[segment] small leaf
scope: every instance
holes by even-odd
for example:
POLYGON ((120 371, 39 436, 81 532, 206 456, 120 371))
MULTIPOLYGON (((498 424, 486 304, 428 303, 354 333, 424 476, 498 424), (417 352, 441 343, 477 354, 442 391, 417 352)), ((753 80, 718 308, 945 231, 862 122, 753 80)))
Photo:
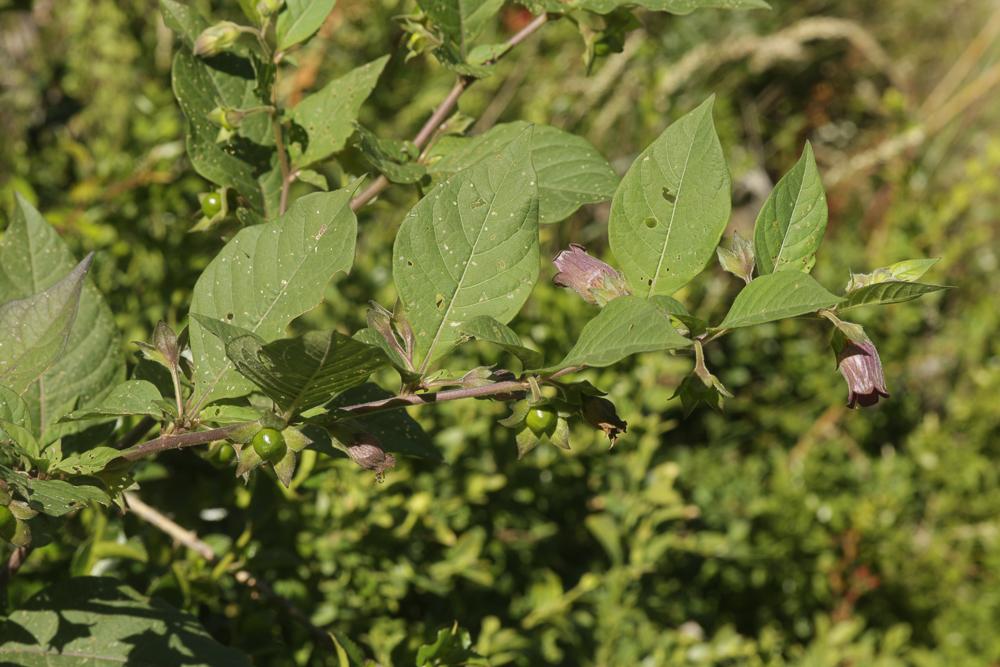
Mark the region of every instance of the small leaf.
POLYGON ((106 506, 110 504, 110 497, 99 487, 84 483, 73 483, 61 480, 44 480, 27 477, 0 466, 0 478, 18 490, 32 508, 50 516, 58 517, 80 508, 91 502, 96 502, 106 506))
POLYGON ((502 7, 504 0, 418 0, 417 4, 424 12, 437 31, 441 44, 434 52, 441 62, 461 74, 481 77, 485 73, 478 71, 470 60, 470 53, 473 49, 473 42, 493 19, 502 7))
POLYGON ((765 202, 756 220, 754 232, 754 246, 758 270, 763 275, 784 270, 809 272, 815 261, 815 255, 821 243, 827 224, 828 215, 826 197, 821 177, 817 168, 811 145, 807 142, 800 159, 792 169, 781 178, 765 202))
POLYGON ((750 326, 811 313, 823 308, 831 308, 844 300, 831 293, 807 274, 803 274, 796 271, 780 271, 776 273, 761 276, 753 280, 740 291, 718 329, 730 329, 750 326))
POLYGON ((62 418, 62 421, 74 421, 93 418, 138 415, 146 415, 159 418, 162 414, 162 410, 158 407, 158 403, 163 398, 155 385, 145 380, 129 380, 117 386, 101 401, 97 404, 83 409, 77 410, 62 418))
MULTIPOLYGON (((348 204, 353 191, 344 189, 329 193, 313 193, 297 199, 279 220, 243 229, 226 245, 204 271, 195 286, 191 306, 193 312, 246 329, 266 342, 283 336, 288 323, 321 301, 328 282, 335 274, 349 269, 353 261, 357 222, 348 204)), ((246 395, 254 386, 236 373, 222 343, 196 320, 189 328, 191 348, 194 357, 196 393, 201 406, 218 399, 246 395)))
POLYGON ((905 260, 886 267, 879 268, 870 273, 864 274, 852 274, 850 280, 845 288, 845 292, 850 293, 867 286, 877 283, 892 281, 914 282, 924 275, 928 270, 938 262, 939 258, 926 259, 905 260))
POLYGON ((838 311, 843 311, 853 308, 868 305, 883 305, 903 302, 915 299, 926 294, 951 288, 947 286, 899 281, 888 281, 875 283, 858 289, 849 293, 843 303, 838 306, 838 311))
POLYGON ((115 579, 95 577, 64 577, 48 588, 34 595, 0 625, 0 634, 6 641, 0 643, 0 663, 23 665, 85 665, 101 666, 123 664, 145 665, 182 664, 188 667, 250 667, 251 663, 245 656, 216 642, 192 615, 178 610, 158 600, 147 598, 115 579))
POLYGON ((515 332, 507 326, 488 316, 480 316, 464 322, 459 329, 461 333, 479 340, 496 345, 501 347, 520 359, 525 368, 531 368, 540 365, 542 361, 542 354, 535 350, 525 347, 515 332))
POLYGON ((623 296, 609 302, 584 328, 577 342, 562 361, 555 365, 535 372, 550 373, 567 367, 602 367, 614 364, 628 356, 644 352, 665 351, 689 346, 692 342, 679 334, 671 325, 669 313, 652 300, 634 296, 623 296))
POLYGON ((308 39, 319 29, 333 8, 336 0, 286 0, 284 10, 278 16, 276 27, 278 50, 284 51, 291 47, 308 39))
POLYGON ((83 475, 92 475, 101 471, 112 461, 120 458, 122 452, 116 448, 101 446, 82 453, 68 456, 52 466, 51 470, 83 475))
POLYGON ((78 311, 84 279, 93 259, 92 254, 87 257, 61 280, 46 290, 37 294, 0 305, 0 329, 4 336, 0 343, 0 382, 21 395, 49 369, 64 350, 78 311))
POLYGON ((618 187, 613 199, 609 222, 609 239, 611 248, 635 294, 648 296, 673 293, 700 273, 712 255, 728 222, 731 204, 729 171, 712 120, 713 98, 709 98, 697 108, 670 125, 634 162, 618 187))
POLYGON ((30 432, 34 431, 29 407, 25 401, 16 393, 12 390, 4 386, 0 385, 0 420, 15 424, 22 427, 30 432))
POLYGON ((354 144, 369 163, 389 180, 396 183, 415 183, 425 176, 427 170, 423 165, 413 161, 417 156, 407 152, 405 144, 380 138, 359 123, 356 127, 356 137, 354 144))
POLYGON ((373 89, 390 56, 385 56, 355 69, 343 76, 332 81, 318 91, 307 96, 291 110, 291 121, 305 130, 306 138, 299 142, 297 154, 293 152, 293 161, 296 167, 304 167, 320 161, 341 150, 354 132, 357 119, 361 107, 373 89))
POLYGON ((529 128, 499 153, 448 179, 430 191, 406 216, 396 238, 393 255, 393 277, 416 337, 417 361, 423 356, 422 371, 460 339, 460 323, 485 314, 503 323, 511 320, 527 299, 539 272, 538 219, 538 198, 529 151, 531 132, 529 128))
MULTIPOLYGON (((604 201, 611 198, 618 183, 618 177, 605 158, 585 139, 550 126, 534 125, 531 139, 531 160, 537 176, 539 196, 539 223, 556 223, 568 217, 582 205, 604 201)), ((494 155, 519 136, 531 124, 521 121, 497 125, 485 133, 472 137, 445 137, 437 142, 428 158, 430 174, 445 177, 472 166, 483 159, 494 155)))
POLYGON ((209 59, 198 58, 186 50, 179 50, 175 56, 172 69, 172 83, 174 94, 187 120, 186 133, 187 155, 193 167, 200 175, 218 185, 235 189, 258 213, 266 213, 264 192, 256 177, 268 170, 275 156, 270 114, 263 113, 253 114, 244 119, 236 133, 219 143, 219 129, 209 118, 215 108, 248 109, 270 105, 270 100, 262 96, 263 91, 258 87, 253 66, 249 60, 228 54, 209 59))

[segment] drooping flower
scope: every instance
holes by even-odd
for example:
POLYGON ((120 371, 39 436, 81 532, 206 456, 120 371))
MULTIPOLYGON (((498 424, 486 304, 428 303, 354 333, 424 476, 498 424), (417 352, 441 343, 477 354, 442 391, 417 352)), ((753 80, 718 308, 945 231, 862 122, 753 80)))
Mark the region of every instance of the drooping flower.
POLYGON ((605 433, 613 446, 617 437, 627 431, 627 423, 618 416, 617 411, 613 403, 607 399, 597 396, 583 395, 581 411, 585 421, 592 426, 601 430, 605 433))
POLYGON ((197 38, 194 45, 193 51, 196 56, 209 57, 217 55, 227 50, 236 43, 242 33, 242 29, 238 24, 228 21, 222 21, 202 31, 197 38))
POLYGON ((380 482, 384 480, 384 473, 395 466, 396 460, 392 454, 386 452, 382 449, 381 444, 375 436, 370 434, 359 434, 354 443, 347 447, 347 455, 363 469, 372 470, 376 473, 376 480, 380 482))
POLYGON ((848 387, 848 408, 869 407, 876 404, 880 399, 889 397, 885 382, 883 370, 877 350, 872 342, 865 340, 857 341, 846 339, 837 355, 838 369, 846 380, 848 387))
POLYGON ((622 275, 616 270, 604 262, 588 254, 583 246, 571 244, 569 248, 560 252, 553 261, 558 271, 553 280, 554 284, 575 290, 586 302, 602 306, 615 298, 631 294, 622 275))

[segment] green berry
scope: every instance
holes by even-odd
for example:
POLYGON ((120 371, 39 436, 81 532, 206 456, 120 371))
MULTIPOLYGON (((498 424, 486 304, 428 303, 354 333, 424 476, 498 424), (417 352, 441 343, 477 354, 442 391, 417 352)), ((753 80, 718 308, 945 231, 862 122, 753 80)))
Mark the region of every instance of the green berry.
POLYGON ((264 460, 271 463, 276 463, 284 457, 287 449, 285 441, 281 432, 272 428, 263 428, 254 435, 252 443, 255 452, 264 460))
POLYGON ((211 218, 217 215, 222 209, 222 201, 220 195, 216 192, 207 192, 199 196, 202 212, 206 217, 211 218))
POLYGON ((10 541, 14 536, 16 529, 16 519, 10 509, 6 506, 0 506, 0 536, 3 540, 10 541))
POLYGON ((216 463, 223 466, 229 465, 235 456, 235 452, 232 446, 227 443, 222 443, 213 451, 213 458, 216 463))
POLYGON ((533 407, 529 411, 525 419, 527 426, 537 435, 544 435, 552 433, 554 431, 558 418, 556 412, 550 408, 546 407, 533 407))

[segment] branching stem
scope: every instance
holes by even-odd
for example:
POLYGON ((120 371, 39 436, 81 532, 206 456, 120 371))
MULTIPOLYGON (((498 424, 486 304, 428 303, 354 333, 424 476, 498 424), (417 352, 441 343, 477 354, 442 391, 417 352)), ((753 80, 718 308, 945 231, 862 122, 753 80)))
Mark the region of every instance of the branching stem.
MULTIPOLYGON (((455 108, 460 97, 476 79, 460 75, 446 97, 437 107, 413 139, 413 144, 419 149, 423 149, 455 108)), ((496 58, 485 64, 492 64, 508 53, 516 46, 524 41, 546 23, 548 19, 547 14, 543 13, 538 16, 518 32, 509 38, 506 44, 506 49, 496 58)), ((355 212, 376 197, 390 184, 384 175, 381 175, 351 201, 351 207, 355 212)))

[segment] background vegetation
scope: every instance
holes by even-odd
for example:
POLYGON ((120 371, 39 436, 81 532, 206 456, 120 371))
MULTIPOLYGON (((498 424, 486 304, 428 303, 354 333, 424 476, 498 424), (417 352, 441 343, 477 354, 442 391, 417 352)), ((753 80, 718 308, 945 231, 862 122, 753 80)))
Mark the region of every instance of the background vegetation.
MULTIPOLYGON (((848 412, 824 328, 800 321, 736 332, 710 348, 710 364, 735 394, 723 416, 703 409, 686 418, 672 392, 691 364, 688 358, 649 354, 589 378, 611 393, 630 429, 612 452, 596 434, 579 429, 571 452, 540 448, 518 462, 511 432, 497 425, 503 406, 465 401, 415 413, 445 458, 441 465, 404 459, 381 486, 346 459, 312 458, 289 492, 262 474, 245 486, 190 452, 172 452, 143 467, 140 480, 145 501, 163 509, 233 561, 214 566, 131 515, 83 511, 69 526, 65 541, 38 549, 11 585, 13 606, 51 582, 77 574, 108 574, 198 615, 216 638, 251 654, 257 664, 321 664, 303 627, 226 574, 229 565, 244 566, 324 627, 350 638, 383 665, 410 665, 419 646, 456 621, 471 633, 475 650, 496 665, 1000 665, 1000 400, 1000 271, 1000 106, 1000 17, 990 0, 774 1, 772 12, 698 12, 686 17, 644 14, 619 53, 597 60, 588 74, 574 26, 556 21, 500 63, 499 74, 473 87, 459 105, 482 128, 515 118, 544 122, 585 135, 621 170, 672 120, 715 91, 716 119, 735 182, 734 228, 747 231, 772 182, 792 165, 808 138, 827 178, 831 224, 815 275, 829 286, 847 282, 831 265, 866 271, 904 257, 942 257, 934 277, 959 288, 860 316, 880 350, 893 398, 870 411, 848 412)), ((172 39, 150 0, 0 0, 0 204, 7 210, 16 191, 28 196, 79 252, 98 250, 93 276, 113 307, 124 341, 147 340, 157 319, 183 326, 193 280, 232 230, 188 233, 199 217, 197 193, 210 188, 185 162, 182 118, 169 86, 172 39)), ((382 136, 409 137, 448 89, 454 77, 426 57, 407 61, 399 18, 412 7, 398 0, 341 0, 319 36, 299 54, 299 76, 282 83, 291 98, 388 51, 394 54, 361 119, 382 136)), ((362 311, 344 304, 392 300, 389 244, 415 193, 396 186, 361 212, 358 264, 336 288, 344 294, 306 317, 349 333, 362 326, 362 311)), ((593 308, 543 279, 514 328, 553 351, 564 350, 593 308)), ((573 240, 602 255, 608 207, 595 205, 542 232, 550 256, 573 240)), ((739 287, 738 281, 714 267, 678 296, 707 315, 739 287)), ((331 183, 367 169, 358 156, 326 169, 331 183)), ((509 35, 525 18, 513 4, 493 30, 509 35)), ((235 3, 214 3, 220 19, 235 3)))

